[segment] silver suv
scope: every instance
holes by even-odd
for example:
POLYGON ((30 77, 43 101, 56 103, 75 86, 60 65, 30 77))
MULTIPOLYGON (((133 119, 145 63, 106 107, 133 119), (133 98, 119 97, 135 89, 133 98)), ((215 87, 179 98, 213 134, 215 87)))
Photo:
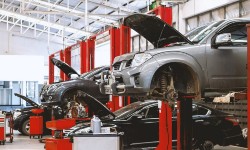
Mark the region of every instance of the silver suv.
POLYGON ((164 98, 172 94, 177 91, 195 94, 197 99, 217 96, 232 90, 237 91, 246 89, 246 85, 247 79, 246 75, 247 45, 247 37, 246 24, 250 23, 250 19, 236 19, 224 20, 212 23, 208 25, 190 40, 172 27, 156 17, 142 14, 134 14, 124 19, 124 25, 128 26, 143 36, 154 45, 154 49, 141 52, 125 54, 115 58, 113 64, 113 69, 110 76, 100 84, 100 89, 102 93, 115 95, 146 96, 153 98, 164 98))

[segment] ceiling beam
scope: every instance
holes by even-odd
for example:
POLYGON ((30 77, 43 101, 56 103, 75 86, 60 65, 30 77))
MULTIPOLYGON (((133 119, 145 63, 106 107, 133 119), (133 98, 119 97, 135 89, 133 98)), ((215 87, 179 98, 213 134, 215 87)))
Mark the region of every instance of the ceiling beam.
MULTIPOLYGON (((116 11, 121 12, 128 14, 135 13, 139 13, 139 11, 137 10, 128 9, 127 7, 119 6, 113 4, 109 2, 104 2, 104 1, 101 3, 96 2, 91 0, 88 0, 88 2, 92 3, 98 6, 108 8, 116 11)), ((80 1, 84 1, 86 0, 82 0, 80 1)))
MULTIPOLYGON (((65 14, 77 17, 83 18, 85 17, 80 14, 84 14, 84 12, 77 10, 69 8, 59 5, 55 5, 51 3, 39 0, 17 0, 21 2, 31 3, 33 5, 42 7, 47 8, 49 8, 51 10, 58 11, 64 14, 65 14), (78 14, 80 15, 77 15, 78 14)), ((118 26, 118 22, 114 20, 105 18, 98 16, 89 16, 88 18, 104 24, 107 24, 113 26, 118 26)))
MULTIPOLYGON (((43 14, 62 14, 61 12, 57 11, 45 11, 31 10, 26 10, 23 12, 28 13, 43 14)), ((94 16, 109 17, 118 17, 120 18, 128 16, 129 15, 124 15, 120 14, 122 15, 117 14, 119 15, 107 14, 92 14, 88 13, 88 16, 94 16)), ((82 16, 86 14, 84 13, 78 14, 72 13, 68 13, 72 15, 73 14, 77 15, 81 15, 82 16)))
POLYGON ((30 22, 38 24, 52 28, 67 31, 65 32, 75 33, 79 33, 83 35, 84 36, 89 36, 93 34, 93 33, 81 30, 71 27, 61 25, 61 24, 49 22, 44 20, 32 17, 25 15, 10 11, 0 8, 0 14, 2 14, 6 16, 14 18, 19 19, 30 22))

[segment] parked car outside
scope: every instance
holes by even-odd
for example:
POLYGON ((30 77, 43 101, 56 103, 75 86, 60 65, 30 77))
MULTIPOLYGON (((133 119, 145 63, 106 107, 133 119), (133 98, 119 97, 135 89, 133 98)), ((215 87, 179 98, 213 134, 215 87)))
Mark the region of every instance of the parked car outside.
MULTIPOLYGON (((51 120, 51 111, 53 106, 59 106, 52 109, 56 109, 58 110, 53 112, 57 119, 63 118, 68 112, 69 108, 68 102, 76 101, 77 103, 76 95, 78 91, 83 91, 95 97, 104 104, 109 101, 109 96, 104 94, 100 93, 98 84, 95 83, 100 79, 100 75, 103 71, 104 73, 108 71, 110 67, 106 66, 98 67, 88 72, 81 75, 77 75, 77 78, 62 82, 58 82, 44 86, 41 91, 40 96, 42 102, 41 106, 28 98, 19 94, 15 94, 26 101, 31 104, 32 107, 23 108, 23 109, 14 111, 14 118, 15 116, 14 125, 14 130, 18 130, 20 132, 25 135, 29 135, 29 118, 32 114, 31 109, 35 108, 39 108, 41 107, 45 109, 44 113, 42 114, 44 118, 44 129, 45 133, 50 133, 48 129, 45 128, 45 122, 51 120)), ((65 63, 52 57, 53 64, 57 66, 69 77, 73 74, 77 74, 77 72, 71 67, 65 63)))
POLYGON ((137 96, 160 99, 166 98, 169 94, 173 96, 175 91, 179 91, 183 93, 191 93, 195 94, 197 99, 219 96, 230 91, 240 91, 246 89, 246 85, 247 79, 246 75, 247 45, 247 37, 246 24, 250 23, 250 19, 227 19, 212 23, 202 30, 190 40, 186 37, 157 17, 155 16, 143 14, 133 14, 124 19, 124 25, 136 31, 153 44, 155 49, 121 55, 116 57, 113 62, 113 69, 109 80, 103 80, 100 85, 100 89, 102 93, 124 96, 122 95, 137 96))
MULTIPOLYGON (((121 132, 124 133, 122 138, 122 142, 125 148, 157 146, 159 139, 159 116, 158 101, 154 100, 138 101, 124 107, 112 113, 108 108, 92 97, 92 100, 86 100, 85 102, 93 109, 95 114, 100 118, 103 124, 102 128, 107 127, 111 127, 113 131, 121 132)), ((243 139, 242 132, 237 119, 233 115, 222 112, 205 106, 201 104, 192 104, 193 112, 192 121, 193 133, 193 148, 198 148, 203 150, 206 146, 206 150, 210 150, 217 144, 223 146, 231 145, 236 144, 240 144, 243 139)), ((84 134, 91 133, 90 123, 89 121, 77 125, 69 130, 64 131, 70 136, 77 134, 84 134)), ((173 111, 172 133, 173 145, 176 145, 177 137, 176 110, 173 111)))

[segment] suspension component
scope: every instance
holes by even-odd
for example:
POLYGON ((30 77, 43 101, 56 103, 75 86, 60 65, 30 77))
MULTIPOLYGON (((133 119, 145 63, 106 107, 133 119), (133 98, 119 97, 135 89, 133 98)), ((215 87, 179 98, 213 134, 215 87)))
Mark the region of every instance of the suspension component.
POLYGON ((152 89, 151 96, 156 96, 157 98, 161 98, 163 100, 168 102, 170 106, 174 106, 174 103, 177 99, 177 95, 176 91, 174 87, 174 82, 173 71, 171 67, 169 66, 170 67, 166 70, 163 70, 160 75, 159 82, 159 88, 152 89))
POLYGON ((160 84, 161 88, 161 92, 164 93, 166 90, 167 92, 167 74, 163 73, 162 72, 160 79, 161 86, 160 84))

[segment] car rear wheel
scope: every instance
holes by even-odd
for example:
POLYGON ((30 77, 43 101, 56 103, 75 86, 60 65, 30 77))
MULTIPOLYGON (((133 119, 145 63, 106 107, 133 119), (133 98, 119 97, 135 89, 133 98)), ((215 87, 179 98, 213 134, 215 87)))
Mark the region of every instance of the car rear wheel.
POLYGON ((30 120, 28 119, 29 120, 25 120, 22 125, 21 128, 22 134, 27 135, 29 135, 30 127, 30 120))
POLYGON ((204 140, 203 143, 202 141, 199 149, 202 150, 212 150, 214 147, 214 143, 210 140, 204 140))

